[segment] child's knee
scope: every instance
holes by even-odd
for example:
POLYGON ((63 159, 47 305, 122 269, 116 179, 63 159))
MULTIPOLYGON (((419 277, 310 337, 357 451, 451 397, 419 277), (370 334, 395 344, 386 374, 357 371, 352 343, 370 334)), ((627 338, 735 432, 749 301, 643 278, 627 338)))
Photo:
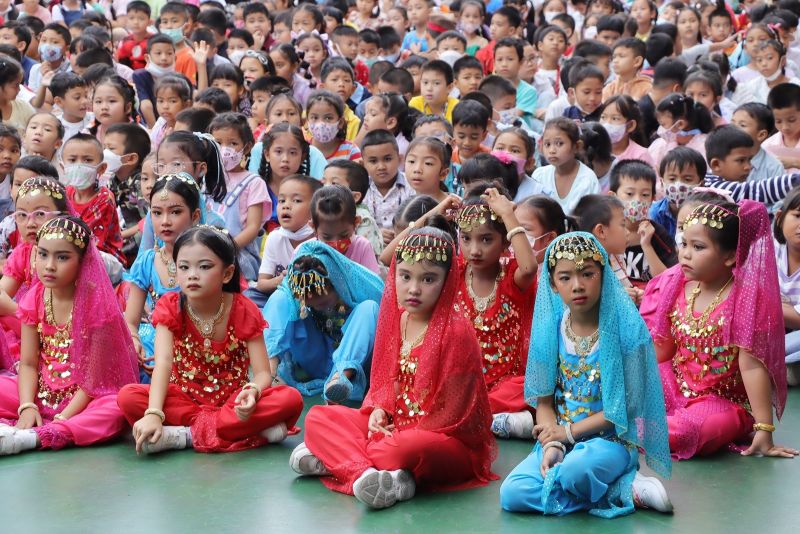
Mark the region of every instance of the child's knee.
POLYGON ((516 512, 531 511, 531 504, 540 495, 543 481, 541 478, 522 473, 511 473, 503 482, 500 489, 500 503, 502 508, 507 511, 516 512))

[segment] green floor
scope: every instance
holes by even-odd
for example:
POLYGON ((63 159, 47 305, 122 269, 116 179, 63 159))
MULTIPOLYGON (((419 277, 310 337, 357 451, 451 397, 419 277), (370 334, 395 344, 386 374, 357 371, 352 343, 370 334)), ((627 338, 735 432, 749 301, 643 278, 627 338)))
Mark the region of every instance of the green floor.
MULTIPOLYGON (((77 532, 85 533, 166 532, 298 532, 523 532, 527 533, 608 532, 779 533, 798 532, 796 507, 800 500, 800 460, 750 459, 729 453, 675 465, 673 478, 665 483, 677 511, 672 517, 646 511, 610 521, 579 514, 561 518, 503 513, 498 506, 499 481, 481 489, 446 494, 424 495, 385 511, 370 512, 353 498, 328 491, 318 480, 298 478, 287 465, 290 451, 302 438, 301 434, 277 446, 231 454, 207 455, 184 450, 151 457, 136 457, 131 441, 89 449, 31 453, 0 459, 0 533, 77 532)), ((784 420, 775 436, 781 444, 800 446, 800 391, 792 391, 784 420)), ((502 478, 528 453, 531 445, 521 442, 503 442, 494 469, 502 478)))

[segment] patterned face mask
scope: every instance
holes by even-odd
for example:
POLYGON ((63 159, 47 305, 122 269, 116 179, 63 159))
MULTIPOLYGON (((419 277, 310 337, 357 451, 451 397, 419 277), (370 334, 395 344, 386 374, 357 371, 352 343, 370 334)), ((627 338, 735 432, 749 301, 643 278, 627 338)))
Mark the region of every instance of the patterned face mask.
POLYGON ((312 122, 308 126, 313 138, 320 143, 328 143, 334 140, 339 130, 339 123, 312 122))
POLYGON ((345 239, 341 239, 332 241, 325 241, 325 244, 333 248, 344 255, 352 243, 350 238, 345 239))
POLYGON ((686 184, 682 182, 675 182, 668 184, 665 188, 665 196, 673 203, 677 206, 680 207, 694 188, 695 186, 686 184))
POLYGON ((625 201, 624 204, 623 214, 626 219, 634 223, 646 220, 652 203, 651 201, 644 201, 636 199, 633 200, 625 201))

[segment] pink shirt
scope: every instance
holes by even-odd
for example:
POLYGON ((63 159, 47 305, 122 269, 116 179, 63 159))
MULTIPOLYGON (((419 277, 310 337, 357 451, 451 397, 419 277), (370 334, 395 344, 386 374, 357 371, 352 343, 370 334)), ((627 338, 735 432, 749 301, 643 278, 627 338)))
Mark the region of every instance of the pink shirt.
POLYGON ((619 161, 631 159, 644 161, 654 167, 655 167, 653 159, 648 151, 648 149, 630 140, 627 148, 620 154, 616 156, 616 160, 619 161))
MULTIPOLYGON (((777 158, 785 157, 800 158, 800 140, 793 148, 785 145, 782 134, 778 132, 763 142, 761 146, 766 152, 777 158)), ((800 169, 796 168, 786 168, 786 173, 796 173, 800 172, 800 169)))
MULTIPOLYGON (((648 150, 653 160, 653 164, 657 174, 660 176, 659 167, 662 160, 669 151, 680 146, 676 141, 668 142, 661 138, 657 138, 650 146, 648 150)), ((693 149, 700 153, 706 159, 705 142, 707 134, 697 134, 688 143, 682 146, 693 149)))
POLYGON ((381 272, 373 249, 368 239, 356 234, 355 233, 351 239, 351 244, 344 255, 353 261, 378 274, 381 272))
MULTIPOLYGON (((250 181, 239 198, 239 211, 242 228, 246 227, 247 217, 247 213, 250 206, 261 204, 263 208, 261 226, 271 217, 272 211, 272 201, 269 195, 266 183, 263 179, 258 178, 250 181)), ((228 172, 226 184, 229 192, 245 179, 252 174, 247 170, 236 172, 228 172)))

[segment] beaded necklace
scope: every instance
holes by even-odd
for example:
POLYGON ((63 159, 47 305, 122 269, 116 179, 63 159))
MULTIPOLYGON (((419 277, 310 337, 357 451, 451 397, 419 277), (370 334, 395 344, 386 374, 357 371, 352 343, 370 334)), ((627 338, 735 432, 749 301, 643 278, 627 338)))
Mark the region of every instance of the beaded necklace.
POLYGON ((414 347, 422 343, 427 332, 428 326, 426 325, 422 332, 414 339, 408 342, 407 337, 408 319, 406 316, 406 322, 402 333, 399 365, 400 371, 398 378, 399 386, 399 392, 397 396, 397 414, 402 417, 398 419, 397 424, 399 426, 407 425, 413 422, 414 418, 425 415, 419 404, 413 397, 413 389, 415 374, 418 367, 418 362, 416 358, 412 358, 411 354, 414 347))
MULTIPOLYGON (((45 322, 56 329, 52 335, 45 335, 41 323, 37 328, 41 341, 42 349, 47 356, 55 359, 60 366, 66 366, 69 362, 69 349, 72 343, 72 319, 73 313, 71 309, 67 322, 63 325, 58 325, 55 318, 51 289, 44 290, 45 322)), ((53 391, 45 382, 40 372, 37 397, 43 405, 54 409, 65 399, 72 396, 77 390, 77 385, 73 384, 66 388, 53 391)), ((55 369, 52 363, 47 366, 52 378, 66 381, 71 375, 70 368, 62 371, 55 369)))
POLYGON ((166 286, 169 288, 174 288, 176 284, 176 276, 177 270, 176 265, 173 259, 168 257, 167 253, 165 249, 156 245, 154 248, 156 252, 167 269, 168 275, 168 280, 166 286))
POLYGON ((502 265, 499 271, 495 278, 490 294, 485 297, 480 297, 474 292, 473 285, 473 276, 474 272, 471 266, 468 271, 466 284, 469 296, 473 303, 474 308, 477 313, 473 322, 475 327, 479 329, 483 327, 484 322, 483 315, 496 299, 496 295, 499 283, 505 274, 502 265))
POLYGON ((223 294, 218 311, 209 319, 203 319, 199 317, 193 309, 190 304, 187 303, 187 310, 189 317, 203 337, 204 339, 203 344, 206 351, 210 350, 212 343, 211 338, 213 337, 214 329, 222 317, 225 309, 225 298, 223 294))

